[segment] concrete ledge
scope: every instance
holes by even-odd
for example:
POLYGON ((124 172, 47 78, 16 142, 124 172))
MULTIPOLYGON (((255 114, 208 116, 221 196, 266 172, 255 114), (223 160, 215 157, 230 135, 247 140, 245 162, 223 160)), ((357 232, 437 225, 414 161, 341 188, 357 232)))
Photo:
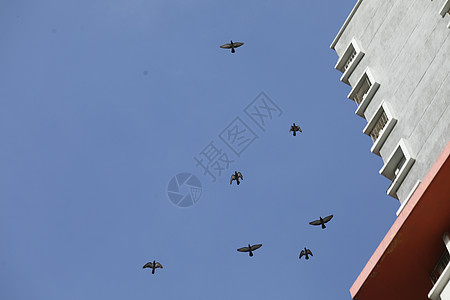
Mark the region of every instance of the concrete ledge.
POLYGON ((335 47, 340 38, 351 20, 362 2, 362 0, 358 0, 351 12, 350 14, 345 21, 343 25, 339 31, 337 35, 330 46, 331 49, 335 50, 335 47))
POLYGON ((397 209, 396 215, 399 216, 403 209, 407 204, 409 200, 412 196, 422 181, 420 180, 418 180, 408 195, 405 200, 401 205, 398 210, 397 209))
POLYGON ((450 262, 446 267, 443 272, 440 276, 438 280, 428 294, 428 298, 432 300, 439 300, 441 299, 440 294, 441 294, 443 290, 449 282, 450 278, 450 262))
MULTIPOLYGON (((402 157, 402 154, 401 156, 402 153, 406 160, 404 164, 401 169, 405 166, 408 159, 412 158, 412 156, 406 144, 406 140, 402 139, 401 139, 394 149, 396 150, 394 150, 386 161, 386 162, 380 170, 379 173, 387 178, 391 180, 395 180, 395 176, 394 171, 402 157)), ((401 174, 400 170, 399 172, 397 177, 401 174)))
POLYGON ((363 133, 369 135, 382 113, 382 109, 384 111, 388 119, 388 121, 383 128, 380 133, 377 139, 371 148, 371 152, 379 156, 381 156, 379 152, 385 141, 389 135, 395 125, 397 120, 391 110, 390 107, 386 101, 382 101, 382 102, 377 109, 376 112, 369 121, 365 128, 363 129, 363 133))
POLYGON ((346 48, 343 54, 338 60, 337 64, 335 66, 336 69, 342 72, 342 69, 347 61, 350 55, 352 54, 353 50, 357 52, 355 57, 348 67, 343 73, 343 74, 340 79, 343 82, 349 85, 348 79, 356 67, 359 62, 365 54, 359 43, 356 39, 353 38, 346 48))
POLYGON ((406 161, 393 181, 389 187, 386 192, 388 195, 397 199, 398 199, 396 192, 404 180, 404 179, 408 173, 415 161, 416 160, 410 157, 406 160, 406 161))
POLYGON ((356 114, 365 119, 364 112, 380 85, 375 79, 374 75, 373 74, 369 68, 366 68, 366 69, 363 74, 358 80, 357 84, 355 86, 351 91, 347 97, 352 100, 354 101, 354 98, 356 94, 363 84, 364 77, 367 76, 371 84, 371 85, 367 93, 359 105, 355 113, 356 114))
POLYGON ((439 13, 444 19, 446 12, 447 14, 450 10, 450 0, 447 0, 442 7, 439 13))

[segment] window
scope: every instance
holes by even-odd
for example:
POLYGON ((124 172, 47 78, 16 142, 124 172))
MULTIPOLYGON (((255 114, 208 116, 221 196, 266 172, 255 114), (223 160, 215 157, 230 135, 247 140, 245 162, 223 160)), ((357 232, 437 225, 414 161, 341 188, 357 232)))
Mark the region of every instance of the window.
POLYGON ((366 73, 363 77, 363 81, 362 85, 356 93, 354 99, 358 106, 360 106, 359 105, 367 94, 372 84, 371 83, 366 73))
POLYGON ((358 80, 356 84, 347 97, 355 102, 357 106, 356 114, 364 118, 364 112, 366 108, 374 96, 380 85, 375 79, 370 69, 367 67, 363 74, 358 80))
POLYGON ((364 55, 364 53, 356 40, 352 39, 342 55, 339 59, 335 67, 335 68, 343 73, 340 80, 349 85, 348 79, 357 65, 364 55))
POLYGON ((400 186, 404 180, 415 161, 412 157, 409 152, 406 144, 406 140, 401 139, 399 143, 395 148, 393 152, 387 160, 385 164, 380 171, 380 175, 381 174, 386 177, 392 181, 387 190, 387 194, 397 199, 398 199, 397 192, 400 186))
POLYGON ((347 60, 343 68, 341 69, 342 73, 343 73, 348 69, 350 65, 353 61, 357 54, 356 49, 355 51, 353 47, 352 46, 352 50, 353 50, 351 54, 347 60))
POLYGON ((401 158, 394 171, 395 176, 397 176, 404 164, 406 160, 406 157, 403 155, 401 158))
POLYGON ((389 135, 395 125, 397 121, 394 117, 391 111, 390 107, 386 101, 382 101, 382 102, 371 119, 369 121, 367 125, 363 130, 364 133, 370 136, 374 144, 370 151, 377 155, 380 155, 379 152, 385 141, 389 135))
POLYGON ((406 160, 406 159, 402 152, 400 160, 397 165, 394 169, 394 175, 392 179, 392 181, 389 186, 387 190, 387 193, 392 186, 396 180, 399 173, 406 160))
POLYGON ((374 143, 377 139, 380 133, 386 124, 388 120, 386 114, 382 108, 381 107, 382 113, 380 117, 376 123, 370 134, 369 134, 372 139, 372 140, 374 143))
POLYGON ((450 256, 448 251, 446 249, 434 268, 430 275, 430 278, 434 286, 435 282, 436 283, 440 276, 443 272, 448 264, 450 260, 450 256))

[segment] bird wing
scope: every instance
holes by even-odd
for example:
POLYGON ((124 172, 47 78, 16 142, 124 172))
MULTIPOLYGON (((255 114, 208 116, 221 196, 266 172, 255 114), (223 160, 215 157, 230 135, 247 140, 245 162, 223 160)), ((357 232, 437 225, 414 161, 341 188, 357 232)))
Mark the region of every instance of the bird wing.
POLYGON ((307 253, 312 256, 313 256, 313 255, 310 249, 307 249, 307 253))
POLYGON ((323 219, 324 223, 326 223, 332 219, 333 217, 333 215, 329 215, 331 216, 328 216, 324 218, 323 219))
POLYGON ((301 128, 299 127, 301 126, 297 126, 297 130, 301 132, 302 132, 301 128))
POLYGON ((237 250, 237 251, 242 252, 249 252, 250 251, 249 247, 243 247, 238 249, 237 250))
POLYGON ((236 48, 241 46, 245 43, 241 42, 233 42, 233 46, 236 48))
POLYGON ((305 250, 301 250, 299 257, 300 258, 305 255, 306 255, 305 250))
POLYGON ((291 126, 290 128, 290 132, 294 131, 294 126, 291 126))
POLYGON ((155 263, 155 268, 163 268, 163 266, 158 262, 155 263))
POLYGON ((256 244, 251 246, 251 250, 253 251, 260 248, 262 245, 263 244, 256 244))
POLYGON ((311 222, 308 223, 311 225, 321 225, 321 221, 319 220, 315 220, 311 222))
POLYGON ((221 45, 220 48, 229 49, 231 48, 231 44, 227 43, 228 44, 221 45))
POLYGON ((232 184, 232 181, 236 179, 235 176, 236 175, 232 175, 230 180, 230 184, 232 184))
POLYGON ((243 181, 243 177, 241 173, 241 172, 238 172, 238 178, 241 178, 243 181))
POLYGON ((146 263, 143 267, 144 268, 152 268, 153 266, 152 262, 150 262, 146 263))

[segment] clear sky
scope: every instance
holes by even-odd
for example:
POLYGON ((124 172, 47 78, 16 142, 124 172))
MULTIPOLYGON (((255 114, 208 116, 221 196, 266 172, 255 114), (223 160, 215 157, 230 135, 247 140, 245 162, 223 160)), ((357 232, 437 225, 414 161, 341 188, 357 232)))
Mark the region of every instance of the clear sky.
POLYGON ((338 56, 329 47, 357 0, 293 1, 200 1, 100 0, 78 1, 45 0, 39 1, 0 1, 0 299, 350 299, 350 287, 394 221, 399 202, 384 193, 391 182, 377 173, 384 162, 370 151, 372 140, 361 132, 367 122, 354 113, 356 105, 346 97, 351 88, 339 80, 341 75, 334 67, 338 56), (195 205, 182 209, 169 201, 167 190, 171 177, 184 172, 192 174, 202 183, 202 193, 195 205), (214 182, 195 162, 212 142, 231 162, 214 182), (250 135, 240 138, 236 154, 226 142, 233 130, 240 126, 250 135), (307 223, 329 213, 335 216, 324 231, 307 223), (263 128, 248 116, 255 105, 267 116, 263 128), (235 250, 248 244, 263 243, 252 258, 235 250), (234 54, 218 47, 230 40, 245 42, 234 54), (142 265, 154 259, 165 267, 153 274, 142 265), (245 176, 240 186, 229 184, 230 176, 237 169, 245 176), (262 91, 267 97, 264 101, 279 108, 268 114, 257 97, 262 91), (292 122, 299 124, 304 132, 294 138, 289 132, 292 122), (307 261, 297 257, 305 246, 315 255, 307 261))

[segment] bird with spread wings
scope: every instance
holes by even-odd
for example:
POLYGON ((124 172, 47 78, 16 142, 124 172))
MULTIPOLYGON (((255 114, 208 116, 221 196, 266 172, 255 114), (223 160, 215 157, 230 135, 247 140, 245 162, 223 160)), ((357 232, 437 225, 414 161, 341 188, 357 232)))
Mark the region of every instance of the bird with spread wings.
POLYGON ((226 44, 220 46, 220 48, 227 49, 231 49, 231 52, 234 53, 235 53, 235 48, 242 46, 245 43, 240 42, 236 42, 230 41, 230 43, 226 43, 226 44))
POLYGON ((149 262, 144 265, 143 268, 143 269, 147 268, 151 268, 152 270, 152 274, 156 273, 155 272, 156 267, 157 268, 161 268, 162 270, 163 266, 158 262, 155 262, 155 259, 153 262, 149 262))
POLYGON ((304 250, 301 250, 299 257, 300 260, 302 256, 305 256, 305 259, 308 260, 309 258, 308 254, 309 255, 313 256, 313 255, 310 249, 307 249, 305 246, 304 250))
POLYGON ((249 243, 247 247, 243 247, 236 250, 240 252, 249 252, 249 256, 252 257, 253 255, 253 251, 258 249, 263 245, 261 244, 256 244, 251 246, 249 243))
POLYGON ((326 228, 325 223, 329 222, 333 217, 333 215, 330 215, 324 218, 320 217, 319 217, 320 219, 319 220, 315 220, 311 222, 308 223, 311 225, 317 225, 315 226, 321 225, 322 227, 322 229, 324 229, 326 228))

